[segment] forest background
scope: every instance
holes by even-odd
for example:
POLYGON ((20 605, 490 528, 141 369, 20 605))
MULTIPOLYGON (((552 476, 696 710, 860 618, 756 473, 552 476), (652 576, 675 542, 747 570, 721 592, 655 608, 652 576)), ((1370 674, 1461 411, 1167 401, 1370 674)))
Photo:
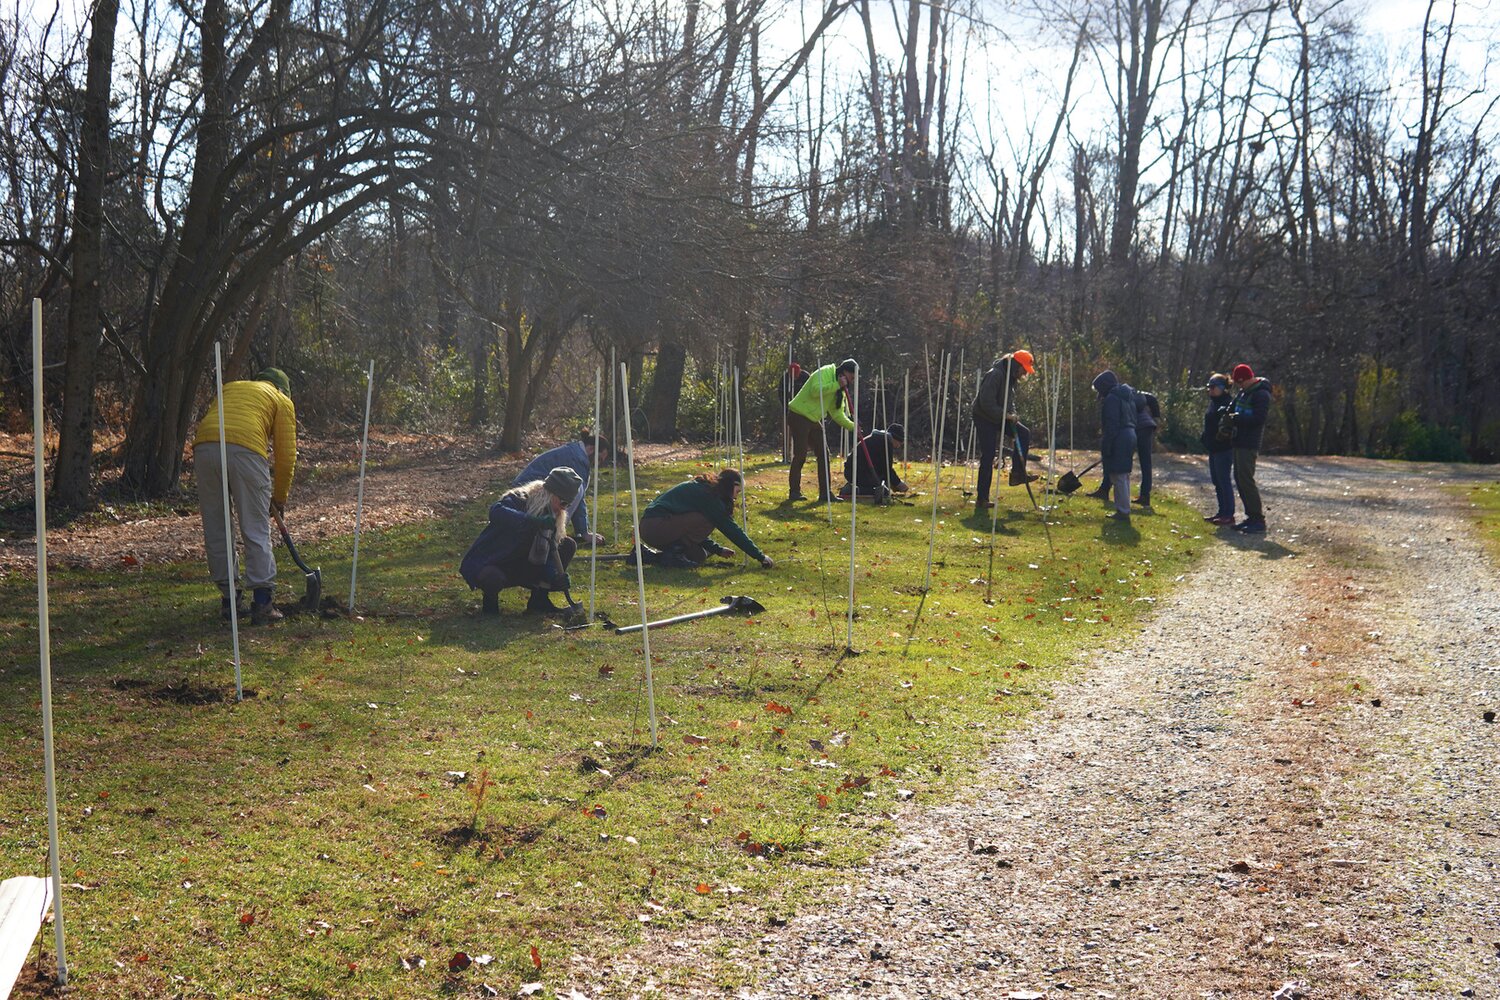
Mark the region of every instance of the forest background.
POLYGON ((189 434, 211 393, 213 343, 223 343, 230 379, 273 364, 291 372, 300 420, 315 430, 359 419, 366 358, 376 360, 375 420, 415 429, 475 428, 509 452, 592 411, 594 370, 613 353, 628 366, 639 433, 656 441, 711 432, 723 365, 744 373, 747 437, 779 436, 779 380, 789 355, 805 366, 853 355, 893 393, 911 372, 914 434, 925 440, 937 354, 962 350, 972 367, 1015 345, 1070 362, 1068 386, 1088 442, 1087 379, 1105 365, 1165 400, 1168 444, 1194 446, 1204 377, 1244 360, 1275 382, 1278 406, 1267 446, 1293 452, 1493 461, 1500 452, 1500 196, 1492 61, 1497 19, 1486 0, 810 0, 99 0, 84 9, 19 3, 0 23, 0 430, 23 432, 31 409, 30 300, 43 300, 47 334, 44 400, 57 430, 54 503, 86 507, 101 488, 149 498, 178 488, 189 434))

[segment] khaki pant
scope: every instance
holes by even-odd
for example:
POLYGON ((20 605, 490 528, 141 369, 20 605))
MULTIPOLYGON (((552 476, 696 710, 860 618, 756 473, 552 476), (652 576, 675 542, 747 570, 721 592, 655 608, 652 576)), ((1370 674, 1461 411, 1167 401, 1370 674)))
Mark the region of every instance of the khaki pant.
POLYGON ((809 449, 813 451, 817 465, 819 488, 819 499, 825 499, 829 496, 831 487, 827 445, 822 422, 815 422, 795 412, 788 412, 788 422, 792 451, 789 475, 789 497, 795 497, 801 493, 801 474, 809 449))
POLYGON ((703 563, 709 556, 703 545, 715 528, 704 514, 696 512, 688 512, 663 516, 642 517, 640 521, 639 533, 641 541, 655 549, 665 551, 678 544, 683 556, 693 563, 703 563))
MULTIPOLYGON (((226 448, 231 508, 238 521, 244 550, 243 569, 245 584, 252 589, 273 587, 277 572, 270 533, 271 469, 268 459, 247 448, 229 443, 226 448)), ((231 584, 225 529, 222 472, 218 442, 194 446, 194 470, 203 522, 204 541, 211 577, 226 597, 239 587, 238 579, 231 584)))

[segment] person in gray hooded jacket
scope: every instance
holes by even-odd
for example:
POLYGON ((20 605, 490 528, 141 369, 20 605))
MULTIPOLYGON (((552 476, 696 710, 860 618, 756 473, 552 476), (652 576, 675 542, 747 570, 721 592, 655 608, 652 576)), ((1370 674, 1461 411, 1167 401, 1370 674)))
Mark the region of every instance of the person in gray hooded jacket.
POLYGON ((1128 522, 1130 517, 1129 479, 1137 449, 1137 402, 1135 390, 1121 381, 1112 370, 1105 370, 1094 378, 1092 385, 1100 400, 1101 438, 1100 450, 1104 477, 1110 483, 1116 510, 1109 517, 1128 522))

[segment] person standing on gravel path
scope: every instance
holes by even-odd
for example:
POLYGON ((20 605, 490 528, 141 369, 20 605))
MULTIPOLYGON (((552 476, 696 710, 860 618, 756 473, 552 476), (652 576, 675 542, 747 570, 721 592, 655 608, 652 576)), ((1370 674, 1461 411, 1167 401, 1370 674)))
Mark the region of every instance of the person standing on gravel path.
POLYGON ((1112 370, 1104 370, 1091 383, 1100 400, 1101 440, 1100 450, 1104 476, 1114 496, 1115 511, 1109 515, 1109 519, 1130 523, 1129 479, 1137 449, 1137 407, 1135 390, 1121 381, 1112 370))
POLYGON ((1034 357, 1028 350, 1018 350, 998 358, 983 377, 971 409, 980 454, 976 490, 976 512, 982 512, 993 506, 989 498, 997 452, 1010 455, 1012 462, 1009 485, 1024 485, 1040 477, 1026 472, 1031 430, 1020 422, 1016 408, 1020 380, 1034 371, 1034 357), (1007 434, 1013 439, 1008 447, 1001 438, 1007 434))
MULTIPOLYGON (((239 521, 244 550, 244 575, 254 597, 250 614, 252 624, 266 624, 285 617, 272 604, 276 572, 270 529, 272 515, 283 514, 296 464, 296 423, 288 376, 278 368, 267 368, 252 379, 223 384, 223 407, 230 504, 239 521)), ((194 468, 210 575, 221 591, 221 616, 230 620, 230 600, 240 601, 239 579, 230 579, 230 555, 224 529, 223 469, 220 452, 219 408, 215 403, 198 424, 194 438, 194 468)))
POLYGON ((1256 376, 1248 364, 1240 363, 1231 370, 1231 379, 1237 392, 1227 418, 1233 424, 1232 445, 1234 477, 1245 513, 1245 520, 1234 525, 1234 529, 1251 535, 1267 531, 1260 492, 1256 480, 1256 464, 1272 399, 1271 384, 1267 379, 1256 376))
POLYGON ((1208 393, 1207 406, 1200 443, 1207 449, 1210 475, 1216 494, 1217 508, 1215 513, 1204 518, 1209 523, 1222 526, 1234 525, 1235 519, 1235 496, 1233 482, 1233 466, 1232 425, 1223 419, 1233 404, 1229 393, 1230 379, 1224 373, 1214 373, 1203 388, 1208 393))
MULTIPOLYGON (((604 537, 590 531, 586 498, 589 478, 599 456, 595 454, 593 430, 584 430, 578 439, 544 452, 532 460, 515 478, 511 484, 513 488, 545 478, 555 468, 564 467, 572 469, 582 480, 577 496, 570 502, 567 512, 581 545, 592 543, 602 545, 605 541, 604 537)), ((607 439, 600 438, 600 451, 605 458, 609 455, 607 439)))
POLYGON ((818 502, 827 503, 831 493, 831 484, 827 443, 824 431, 824 419, 829 416, 844 429, 857 433, 853 418, 849 411, 846 392, 857 376, 858 366, 854 359, 847 359, 836 365, 826 365, 813 372, 791 400, 788 412, 788 424, 792 452, 790 465, 788 502, 802 501, 801 474, 809 448, 813 448, 817 466, 819 486, 818 502))

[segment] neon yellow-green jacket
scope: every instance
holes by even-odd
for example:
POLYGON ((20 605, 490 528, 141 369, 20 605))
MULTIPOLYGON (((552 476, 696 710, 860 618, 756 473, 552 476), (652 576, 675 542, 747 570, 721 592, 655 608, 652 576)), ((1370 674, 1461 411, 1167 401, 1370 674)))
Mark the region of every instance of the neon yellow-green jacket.
MULTIPOLYGON (((270 452, 274 450, 272 501, 278 505, 286 504, 296 462, 296 431, 294 403, 269 381, 235 381, 223 385, 225 442, 247 448, 270 460, 270 452)), ((194 441, 195 445, 219 442, 218 407, 212 404, 198 426, 194 441)))
POLYGON ((855 425, 849 413, 843 389, 838 382, 836 365, 830 364, 817 369, 793 398, 789 406, 792 411, 812 421, 820 423, 826 414, 846 430, 855 430, 855 425))

